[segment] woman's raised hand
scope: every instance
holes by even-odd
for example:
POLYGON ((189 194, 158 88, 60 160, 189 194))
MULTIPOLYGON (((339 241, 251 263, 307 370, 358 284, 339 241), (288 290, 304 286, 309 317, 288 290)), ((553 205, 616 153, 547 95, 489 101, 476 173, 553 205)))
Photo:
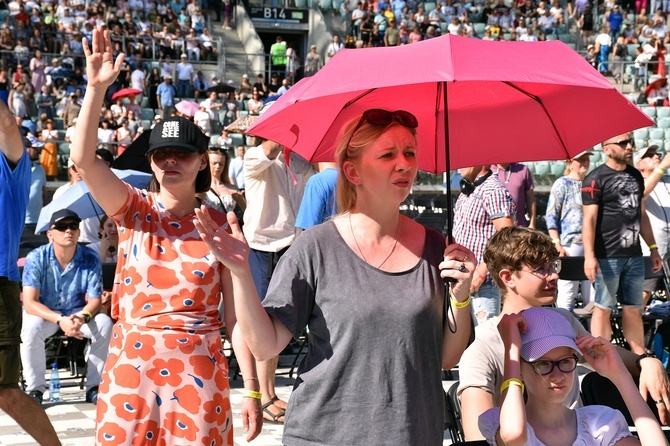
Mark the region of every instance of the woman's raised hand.
POLYGON ((452 243, 445 248, 444 259, 439 265, 441 277, 445 279, 449 278, 455 281, 450 285, 452 290, 458 301, 465 301, 468 297, 470 293, 470 286, 477 263, 475 255, 468 249, 456 243, 452 243))
POLYGON ((196 218, 195 226, 198 231, 200 236, 215 257, 234 274, 241 272, 248 266, 249 247, 234 212, 228 212, 227 217, 232 233, 228 233, 227 228, 218 225, 211 217, 205 205, 195 209, 196 218))
POLYGON ((87 38, 82 39, 83 48, 86 58, 88 87, 95 88, 106 88, 114 82, 119 74, 125 55, 121 52, 114 61, 111 41, 108 30, 103 30, 98 27, 92 31, 92 44, 90 47, 87 38))
POLYGON ((597 373, 605 377, 611 379, 617 375, 627 372, 626 368, 612 343, 600 337, 595 337, 588 335, 581 335, 576 338, 576 343, 582 352, 584 357, 597 373))

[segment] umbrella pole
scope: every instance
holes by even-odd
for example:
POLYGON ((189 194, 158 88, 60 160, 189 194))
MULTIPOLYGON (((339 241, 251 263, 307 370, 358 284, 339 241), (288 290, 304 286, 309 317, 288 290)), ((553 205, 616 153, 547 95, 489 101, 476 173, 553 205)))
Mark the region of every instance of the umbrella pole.
POLYGON ((99 217, 99 212, 97 211, 96 202, 95 203, 89 191, 87 194, 86 194, 92 207, 95 212, 96 217, 98 220, 101 227, 102 225, 102 220, 100 216, 99 217))
MULTIPOLYGON (((451 169, 450 164, 449 141, 449 129, 447 99, 447 82, 442 82, 439 84, 442 89, 443 96, 444 118, 445 155, 445 166, 447 179, 446 184, 447 204, 447 213, 446 228, 447 244, 453 243, 452 236, 453 220, 452 205, 451 188, 450 175, 451 169)), ((436 134, 436 140, 437 138, 437 132, 436 134)))

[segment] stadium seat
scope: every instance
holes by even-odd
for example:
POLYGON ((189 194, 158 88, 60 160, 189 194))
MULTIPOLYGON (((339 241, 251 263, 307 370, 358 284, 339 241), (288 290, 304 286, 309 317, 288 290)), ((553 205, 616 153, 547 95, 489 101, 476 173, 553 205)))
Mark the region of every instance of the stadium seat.
POLYGON ((670 117, 660 117, 662 118, 657 118, 657 127, 660 129, 666 129, 670 128, 670 117))
POLYGON ((559 34, 558 36, 559 40, 565 43, 570 43, 572 42, 572 38, 570 34, 559 34))
POLYGON ((566 25, 562 24, 558 24, 556 28, 556 34, 566 34, 568 31, 566 25))
POLYGON ((670 107, 656 107, 657 111, 656 112, 656 117, 659 118, 665 118, 670 117, 670 107))
POLYGON ((573 50, 576 50, 577 48, 577 47, 576 43, 569 42, 571 43, 566 43, 567 46, 573 50))
POLYGON ((334 13, 338 13, 340 11, 341 5, 342 4, 341 0, 332 0, 332 10, 334 13))
POLYGON ((300 8, 303 9, 307 8, 307 0, 295 0, 295 2, 296 8, 300 8))
MULTIPOLYGON (((664 139, 665 137, 665 130, 661 128, 651 128, 648 135, 647 139, 664 139)), ((637 140, 637 135, 636 137, 634 132, 635 139, 637 140)))
POLYGON ((54 117, 52 120, 54 121, 57 130, 65 130, 64 127, 63 119, 59 117, 54 117))
POLYGON ((550 167, 551 175, 557 178, 563 176, 566 166, 564 162, 562 161, 555 161, 553 162, 552 162, 550 167))
POLYGON ((670 129, 666 129, 665 132, 665 140, 670 140, 670 129))
POLYGON ((591 153, 590 158, 590 162, 592 167, 594 167, 601 164, 601 162, 602 152, 596 151, 595 151, 591 153))
POLYGON ((549 34, 545 36, 545 37, 547 41, 551 41, 558 40, 558 36, 555 34, 549 34))
POLYGON ((233 146, 244 145, 245 143, 245 139, 244 135, 237 133, 231 133, 229 135, 233 141, 233 146))
POLYGON ((146 130, 150 129, 151 127, 152 121, 148 120, 142 120, 141 123, 141 127, 142 127, 146 130))
POLYGON ((65 156, 69 157, 70 151, 70 143, 68 142, 62 142, 64 143, 59 143, 58 147, 58 151, 59 155, 65 156))
POLYGON ((527 163, 520 163, 526 166, 531 174, 532 175, 534 175, 535 174, 534 163, 530 162, 525 162, 527 163))
POLYGON ((645 140, 650 137, 649 136, 649 130, 648 128, 644 128, 642 129, 638 129, 633 132, 634 138, 636 141, 639 140, 645 140))
POLYGON ((649 146, 653 145, 657 145, 658 146, 658 150, 663 150, 664 148, 664 140, 662 139, 650 139, 648 143, 649 146))
POLYGON ((655 118, 656 116, 656 107, 653 107, 643 106, 639 108, 646 114, 651 118, 655 118))
POLYGON ((328 11, 332 10, 332 0, 319 0, 319 5, 322 11, 328 11))
POLYGON ((141 119, 144 120, 148 120, 150 121, 154 119, 154 110, 153 110, 149 108, 142 108, 141 111, 141 119))
POLYGON ((428 13, 436 9, 436 2, 425 2, 424 4, 425 12, 428 13))
POLYGON ((148 108, 149 106, 149 100, 148 96, 143 96, 142 99, 141 104, 141 108, 148 108))
POLYGON ((481 36, 483 35, 485 31, 486 25, 485 23, 474 23, 473 26, 475 32, 477 36, 481 36))
POLYGON ((535 169, 534 169, 537 177, 540 178, 545 177, 551 173, 550 167, 550 163, 546 161, 542 161, 540 162, 536 162, 535 165, 535 169))
POLYGON ((218 146, 217 141, 219 135, 214 135, 210 136, 209 146, 212 147, 216 147, 218 146))

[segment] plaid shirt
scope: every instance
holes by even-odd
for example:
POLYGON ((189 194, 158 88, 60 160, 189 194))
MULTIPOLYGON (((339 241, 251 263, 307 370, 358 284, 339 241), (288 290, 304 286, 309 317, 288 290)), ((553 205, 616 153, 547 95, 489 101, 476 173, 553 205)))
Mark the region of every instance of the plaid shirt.
POLYGON ((478 262, 483 262, 483 255, 487 241, 496 232, 492 221, 498 218, 509 217, 513 219, 516 212, 516 206, 508 191, 495 175, 491 175, 470 195, 461 194, 456 203, 454 214, 454 224, 453 235, 456 242, 468 248, 476 255, 478 262))

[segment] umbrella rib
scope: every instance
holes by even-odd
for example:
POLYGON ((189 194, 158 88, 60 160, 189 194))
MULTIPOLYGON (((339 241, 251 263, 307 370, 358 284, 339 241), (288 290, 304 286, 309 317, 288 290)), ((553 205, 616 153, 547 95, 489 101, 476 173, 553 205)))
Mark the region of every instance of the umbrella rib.
POLYGON ((569 156, 567 147, 560 134, 554 122, 551 118, 546 108, 541 99, 537 96, 529 93, 520 88, 512 83, 507 81, 503 81, 502 83, 507 85, 514 89, 538 103, 544 112, 545 115, 551 124, 558 139, 565 153, 566 158, 569 156))

